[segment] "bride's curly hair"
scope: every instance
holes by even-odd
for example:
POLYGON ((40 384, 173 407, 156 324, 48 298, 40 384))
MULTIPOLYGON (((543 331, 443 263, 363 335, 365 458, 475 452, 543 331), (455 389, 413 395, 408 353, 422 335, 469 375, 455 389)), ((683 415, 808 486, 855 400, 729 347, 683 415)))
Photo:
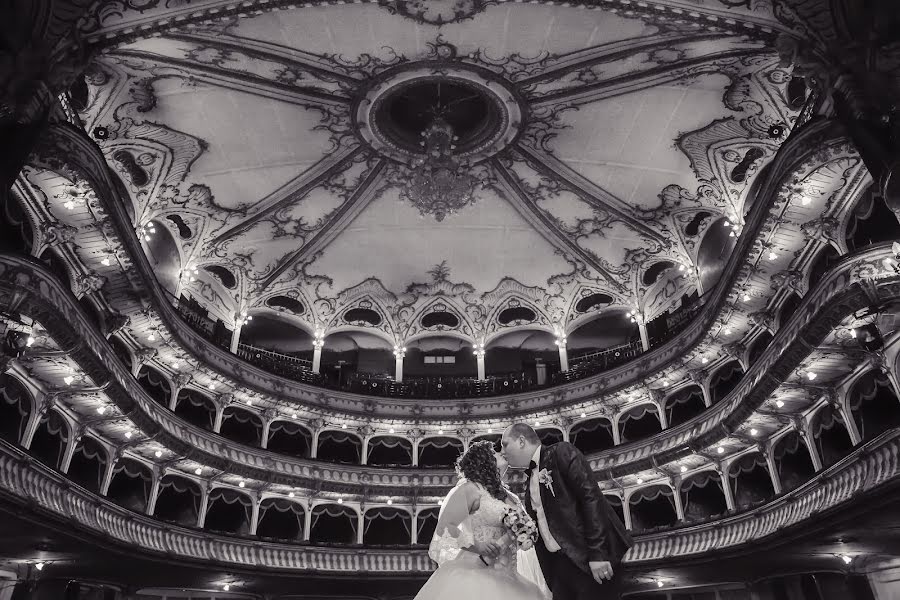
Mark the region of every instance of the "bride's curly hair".
POLYGON ((466 452, 457 459, 456 464, 457 473, 464 477, 469 481, 481 484, 495 499, 506 500, 507 492, 502 482, 495 457, 494 445, 489 441, 483 440, 472 443, 466 452))

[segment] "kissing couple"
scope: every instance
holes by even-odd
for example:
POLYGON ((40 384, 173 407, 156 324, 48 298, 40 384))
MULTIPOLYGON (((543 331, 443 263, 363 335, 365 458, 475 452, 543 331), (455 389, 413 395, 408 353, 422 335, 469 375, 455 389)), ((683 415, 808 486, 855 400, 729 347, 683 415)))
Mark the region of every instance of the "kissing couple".
POLYGON ((597 484, 586 458, 576 447, 566 441, 544 447, 535 431, 527 424, 517 423, 504 430, 500 453, 495 453, 492 442, 477 441, 456 461, 460 482, 444 499, 428 555, 438 563, 438 567, 414 600, 577 600, 618 599, 622 557, 633 543, 622 522, 607 503, 597 484), (525 470, 527 476, 524 503, 503 483, 506 466, 525 470), (532 567, 536 556, 539 569, 532 567))

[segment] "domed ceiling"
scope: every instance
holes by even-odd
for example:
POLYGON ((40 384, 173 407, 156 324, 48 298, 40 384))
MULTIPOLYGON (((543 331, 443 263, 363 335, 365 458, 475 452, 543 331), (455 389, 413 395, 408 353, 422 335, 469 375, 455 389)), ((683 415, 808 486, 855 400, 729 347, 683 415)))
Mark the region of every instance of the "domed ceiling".
POLYGON ((409 3, 287 6, 244 11, 222 2, 181 3, 174 9, 154 3, 109 3, 81 27, 102 48, 88 72, 81 117, 132 195, 135 228, 156 228, 146 248, 168 246, 173 259, 161 262, 159 274, 174 293, 191 295, 229 324, 243 312, 276 312, 310 330, 366 329, 400 344, 435 331, 477 341, 523 326, 570 331, 600 311, 639 309, 649 319, 679 303, 682 296, 710 283, 700 246, 709 229, 727 220, 739 229, 752 179, 776 151, 800 109, 787 72, 779 68, 765 16, 718 2, 697 3, 710 11, 620 9, 614 1, 600 8, 422 0, 409 3))

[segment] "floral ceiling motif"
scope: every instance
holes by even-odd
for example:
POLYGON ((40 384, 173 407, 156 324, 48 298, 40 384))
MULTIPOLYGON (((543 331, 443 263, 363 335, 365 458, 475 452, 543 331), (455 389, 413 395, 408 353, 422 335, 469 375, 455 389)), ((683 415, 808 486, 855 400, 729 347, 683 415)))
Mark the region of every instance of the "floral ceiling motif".
POLYGON ((227 323, 244 311, 286 311, 269 302, 286 296, 306 310, 291 317, 310 330, 363 327, 398 343, 416 336, 452 332, 469 340, 496 335, 524 323, 499 321, 498 314, 509 307, 526 307, 536 316, 530 326, 550 331, 580 321, 579 300, 600 293, 611 301, 586 310, 639 309, 649 319, 668 309, 700 284, 701 242, 714 224, 725 218, 740 228, 753 178, 774 155, 803 105, 789 90, 791 75, 780 66, 765 27, 748 27, 750 11, 735 7, 737 22, 712 25, 682 16, 620 10, 616 1, 601 9, 428 0, 377 5, 316 6, 250 15, 228 13, 205 23, 175 22, 151 37, 124 35, 122 25, 136 9, 150 24, 156 5, 105 7, 83 23, 84 36, 109 39, 86 73, 87 95, 80 116, 131 194, 134 227, 165 227, 174 241, 179 259, 168 275, 179 282, 177 292, 195 297, 227 323), (441 221, 420 213, 402 194, 416 150, 416 124, 417 98, 436 93, 441 110, 452 109, 441 97, 451 81, 479 106, 458 116, 459 153, 480 183, 474 202, 441 221), (378 323, 363 324, 345 316, 356 307, 376 312, 378 323), (432 311, 452 314, 458 325, 421 323, 432 311), (655 279, 644 274, 663 261, 668 264, 655 279))

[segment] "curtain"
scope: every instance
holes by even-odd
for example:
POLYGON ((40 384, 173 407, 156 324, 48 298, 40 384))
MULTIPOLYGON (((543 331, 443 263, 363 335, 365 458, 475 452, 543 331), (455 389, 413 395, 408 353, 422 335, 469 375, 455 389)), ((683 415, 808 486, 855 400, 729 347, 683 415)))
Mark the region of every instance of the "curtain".
POLYGON ((452 438, 427 438, 429 439, 422 440, 419 445, 420 448, 429 447, 437 449, 442 449, 451 446, 459 449, 463 449, 463 444, 459 440, 452 438))
POLYGON ((44 417, 41 418, 41 424, 45 424, 47 431, 53 436, 57 436, 63 441, 67 442, 69 437, 68 425, 65 420, 55 409, 50 409, 44 417))
POLYGON ((376 446, 382 446, 386 448, 393 448, 401 445, 403 448, 411 453, 412 444, 408 440, 401 438, 395 438, 384 436, 372 438, 369 443, 369 447, 370 449, 376 446))
POLYGON ((81 443, 77 444, 75 451, 81 453, 85 458, 90 460, 97 459, 100 463, 104 465, 107 463, 108 459, 107 455, 103 447, 95 440, 88 436, 83 436, 81 443))
POLYGON ((270 432, 272 433, 284 431, 288 435, 295 435, 299 434, 306 438, 308 442, 312 439, 312 435, 306 428, 299 424, 288 421, 279 420, 271 423, 270 426, 270 432))
POLYGON ((328 440, 337 444, 341 444, 348 441, 359 449, 362 445, 362 442, 360 438, 354 434, 348 432, 332 430, 328 430, 321 433, 319 439, 320 442, 328 440))
POLYGON ((573 428, 571 435, 573 436, 579 433, 587 433, 595 431, 602 428, 611 433, 612 431, 612 424, 608 419, 602 418, 593 419, 580 423, 573 428))
POLYGON ((313 510, 310 526, 310 532, 314 529, 320 517, 326 515, 332 518, 341 517, 345 517, 349 519, 354 535, 357 535, 357 515, 352 509, 339 505, 324 504, 316 506, 313 510))
POLYGON ((411 518, 408 512, 401 509, 381 508, 368 510, 364 515, 364 533, 368 532, 370 524, 377 519, 388 521, 392 521, 399 518, 406 532, 407 536, 411 536, 411 518))
POLYGON ((644 417, 648 413, 652 413, 655 417, 657 413, 656 405, 649 404, 644 404, 633 408, 621 416, 619 420, 623 424, 630 420, 639 420, 644 417))
POLYGON ((225 409, 223 416, 223 422, 233 419, 239 423, 244 424, 249 422, 257 429, 262 429, 262 424, 261 419, 254 413, 233 407, 229 407, 225 409))
POLYGON ((643 500, 651 501, 656 499, 661 495, 669 498, 673 497, 673 490, 667 486, 661 486, 657 485, 646 488, 643 488, 630 496, 629 500, 629 504, 636 504, 643 500))
POLYGON ((695 487, 704 488, 712 481, 718 483, 720 480, 718 473, 714 471, 702 471, 681 482, 681 492, 686 492, 695 487))

